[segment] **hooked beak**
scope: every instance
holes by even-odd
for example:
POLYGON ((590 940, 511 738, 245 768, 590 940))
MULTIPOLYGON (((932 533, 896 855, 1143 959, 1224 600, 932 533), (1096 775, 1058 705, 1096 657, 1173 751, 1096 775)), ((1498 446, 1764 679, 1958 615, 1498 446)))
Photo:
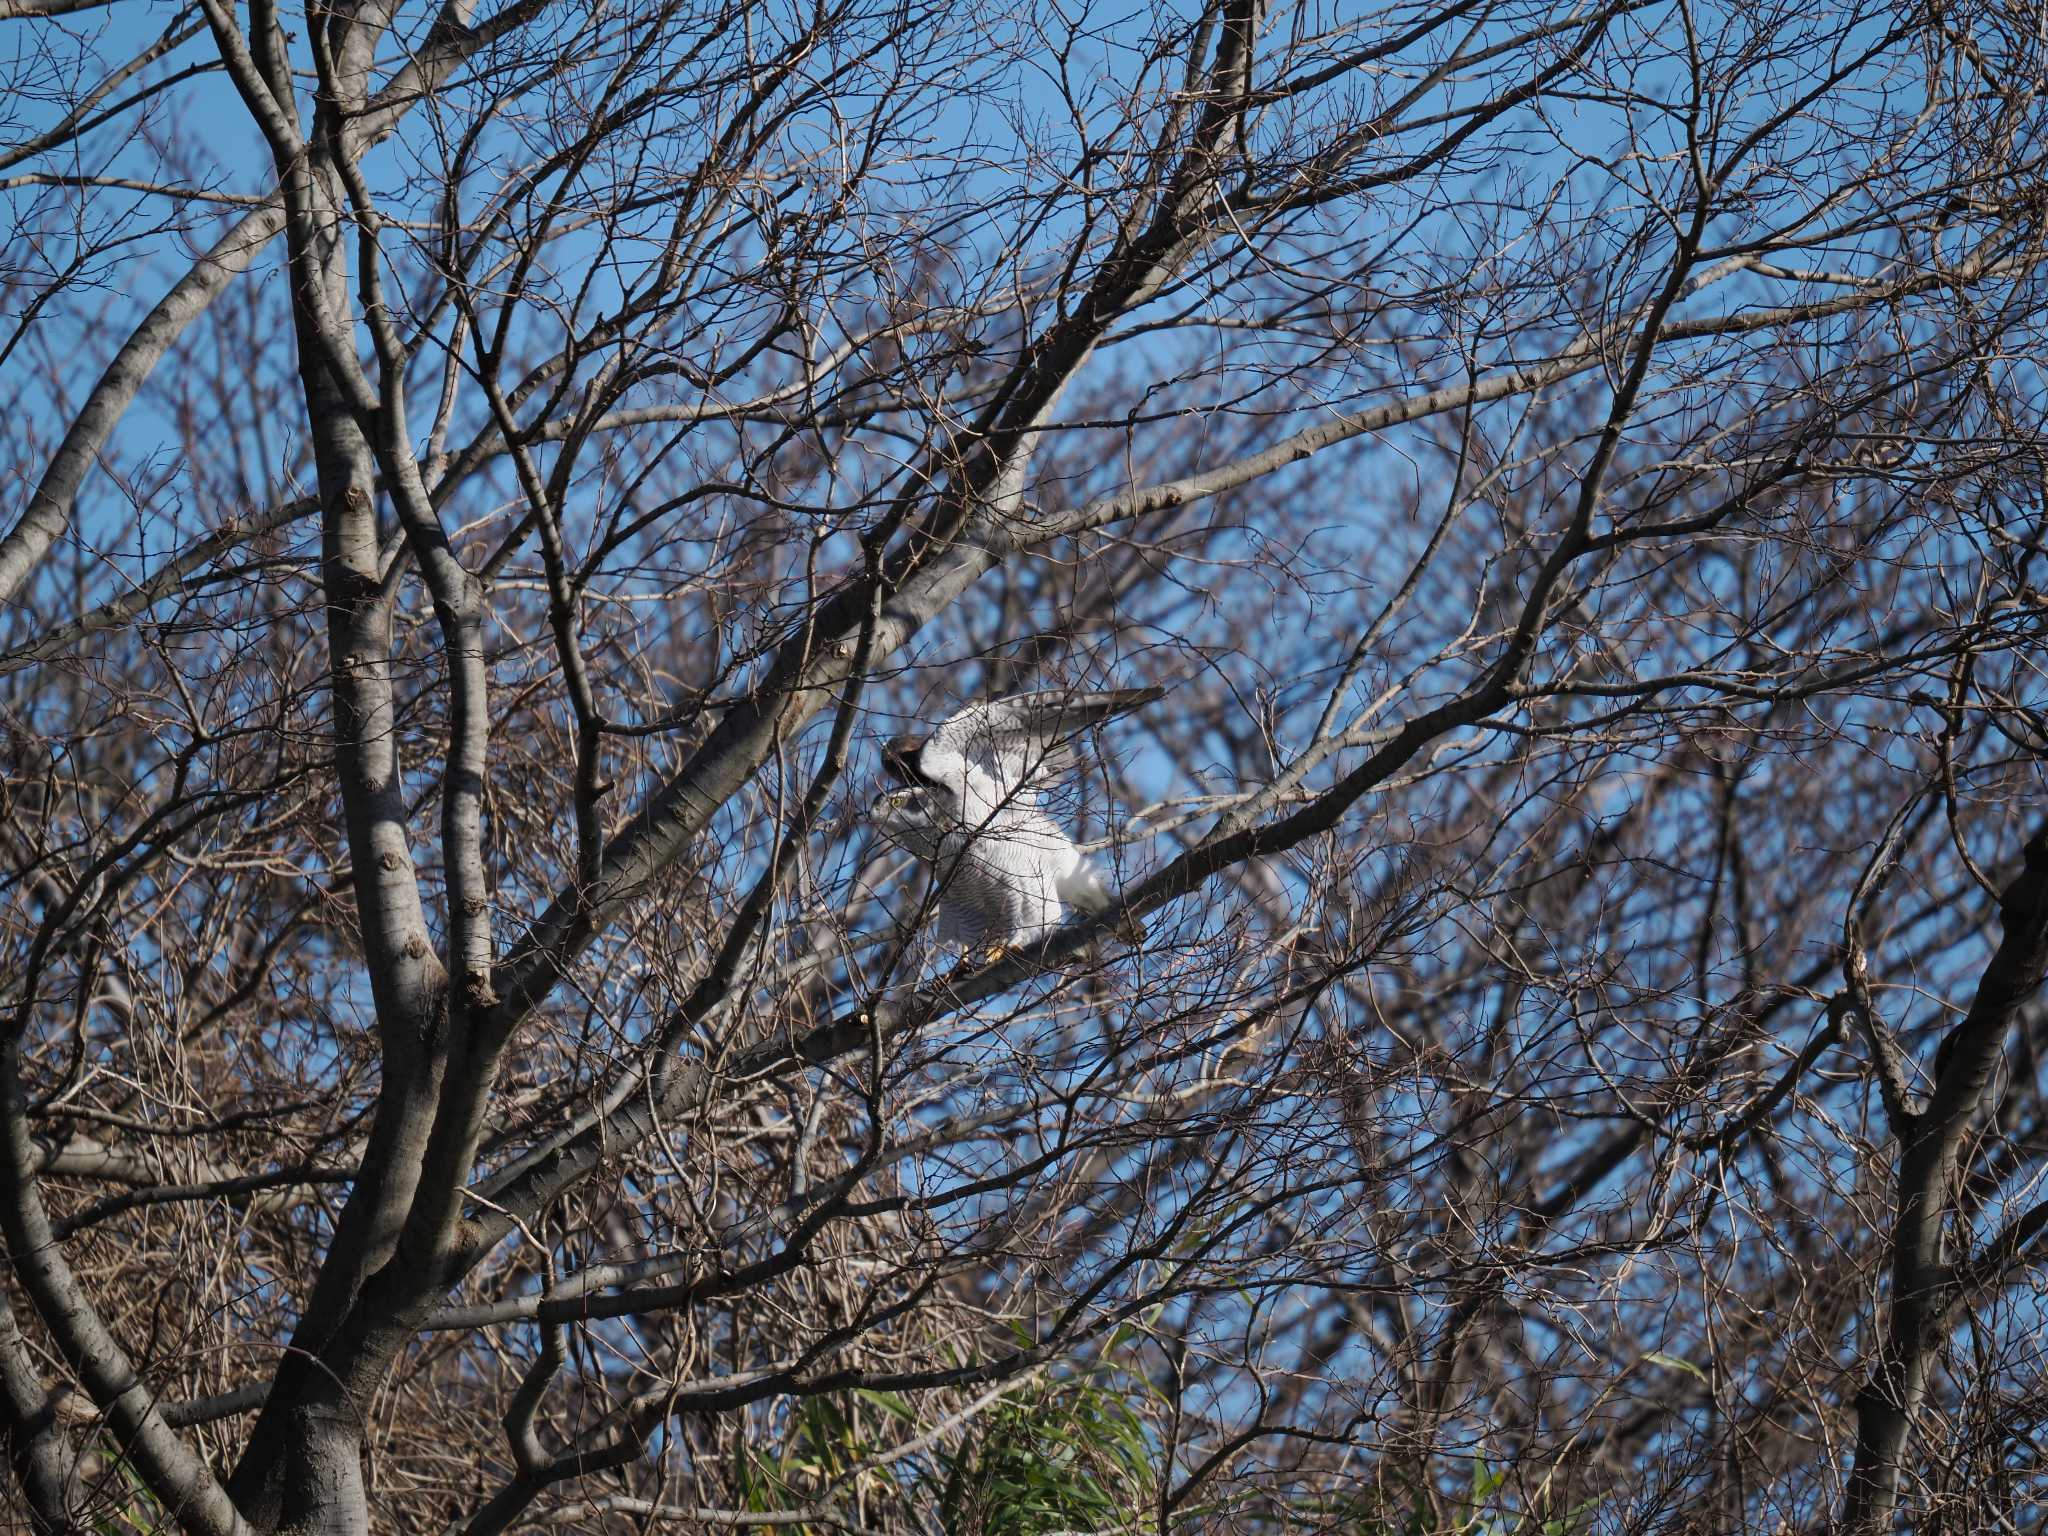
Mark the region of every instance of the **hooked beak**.
POLYGON ((879 833, 885 838, 900 845, 906 836, 915 837, 927 824, 928 818, 922 813, 920 792, 913 788, 900 786, 886 789, 877 796, 868 815, 879 833))

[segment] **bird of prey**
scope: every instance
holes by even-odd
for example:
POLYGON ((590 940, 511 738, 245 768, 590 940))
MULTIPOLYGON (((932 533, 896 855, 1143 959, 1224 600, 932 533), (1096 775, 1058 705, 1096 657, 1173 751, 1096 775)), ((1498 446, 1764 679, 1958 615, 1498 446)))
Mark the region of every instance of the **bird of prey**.
MULTIPOLYGON (((876 800, 873 814, 880 833, 930 866, 938 888, 941 938, 993 954, 1046 937, 1058 924, 1064 906, 1092 916, 1115 908, 1116 898, 1101 873, 1043 808, 1044 792, 1072 765, 1074 738, 1089 727, 1157 699, 1162 688, 1082 692, 1061 689, 972 704, 927 734, 896 737, 883 747, 884 768, 899 783, 876 800)), ((1117 931, 1128 943, 1141 941, 1144 932, 1127 914, 1117 931)))

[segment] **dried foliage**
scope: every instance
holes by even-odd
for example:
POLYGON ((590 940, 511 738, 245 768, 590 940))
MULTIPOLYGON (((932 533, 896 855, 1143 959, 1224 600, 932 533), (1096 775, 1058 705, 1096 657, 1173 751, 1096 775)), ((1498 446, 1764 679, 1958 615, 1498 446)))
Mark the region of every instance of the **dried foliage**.
POLYGON ((2034 1529, 2043 1518, 2048 839, 2042 788, 2048 48, 2024 7, 1616 0, 1020 7, 924 0, 160 4, 0 0, 0 365, 7 373, 0 582, 0 1421, 17 1524, 37 1532, 814 1532, 1955 1533, 2034 1529), (1115 874, 1128 906, 996 957, 936 944, 924 876, 871 830, 877 743, 981 696, 1150 684, 1164 699, 1095 733, 1057 813, 1115 874))

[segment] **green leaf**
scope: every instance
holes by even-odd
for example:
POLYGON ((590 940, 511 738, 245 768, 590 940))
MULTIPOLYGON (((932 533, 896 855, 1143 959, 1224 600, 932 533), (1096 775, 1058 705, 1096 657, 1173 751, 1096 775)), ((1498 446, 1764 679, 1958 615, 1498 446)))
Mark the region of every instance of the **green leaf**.
POLYGON ((916 1423, 915 1413, 899 1394, 856 1387, 853 1391, 853 1396, 876 1407, 898 1421, 908 1423, 916 1423))
POLYGON ((1704 1383, 1708 1380, 1706 1372, 1694 1363, 1679 1357, 1660 1351, 1652 1351, 1642 1357, 1645 1362, 1690 1374, 1704 1383))

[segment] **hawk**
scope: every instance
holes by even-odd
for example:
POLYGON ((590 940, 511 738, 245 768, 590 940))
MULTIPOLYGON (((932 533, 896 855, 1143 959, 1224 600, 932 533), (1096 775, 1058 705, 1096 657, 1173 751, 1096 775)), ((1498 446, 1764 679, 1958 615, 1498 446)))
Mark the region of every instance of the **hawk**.
MULTIPOLYGON (((930 865, 939 890, 940 938, 996 953, 1044 938, 1058 925, 1064 906, 1091 915, 1113 910, 1118 901, 1101 873, 1043 808, 1044 792, 1072 765, 1074 740, 1082 731, 1163 696, 1163 688, 1089 691, 1059 690, 1019 695, 972 705, 953 715, 928 734, 897 736, 883 748, 884 769, 899 783, 877 798, 873 817, 882 835, 930 865)), ((1129 943, 1142 940, 1144 931, 1127 914, 1116 932, 1129 943)))

